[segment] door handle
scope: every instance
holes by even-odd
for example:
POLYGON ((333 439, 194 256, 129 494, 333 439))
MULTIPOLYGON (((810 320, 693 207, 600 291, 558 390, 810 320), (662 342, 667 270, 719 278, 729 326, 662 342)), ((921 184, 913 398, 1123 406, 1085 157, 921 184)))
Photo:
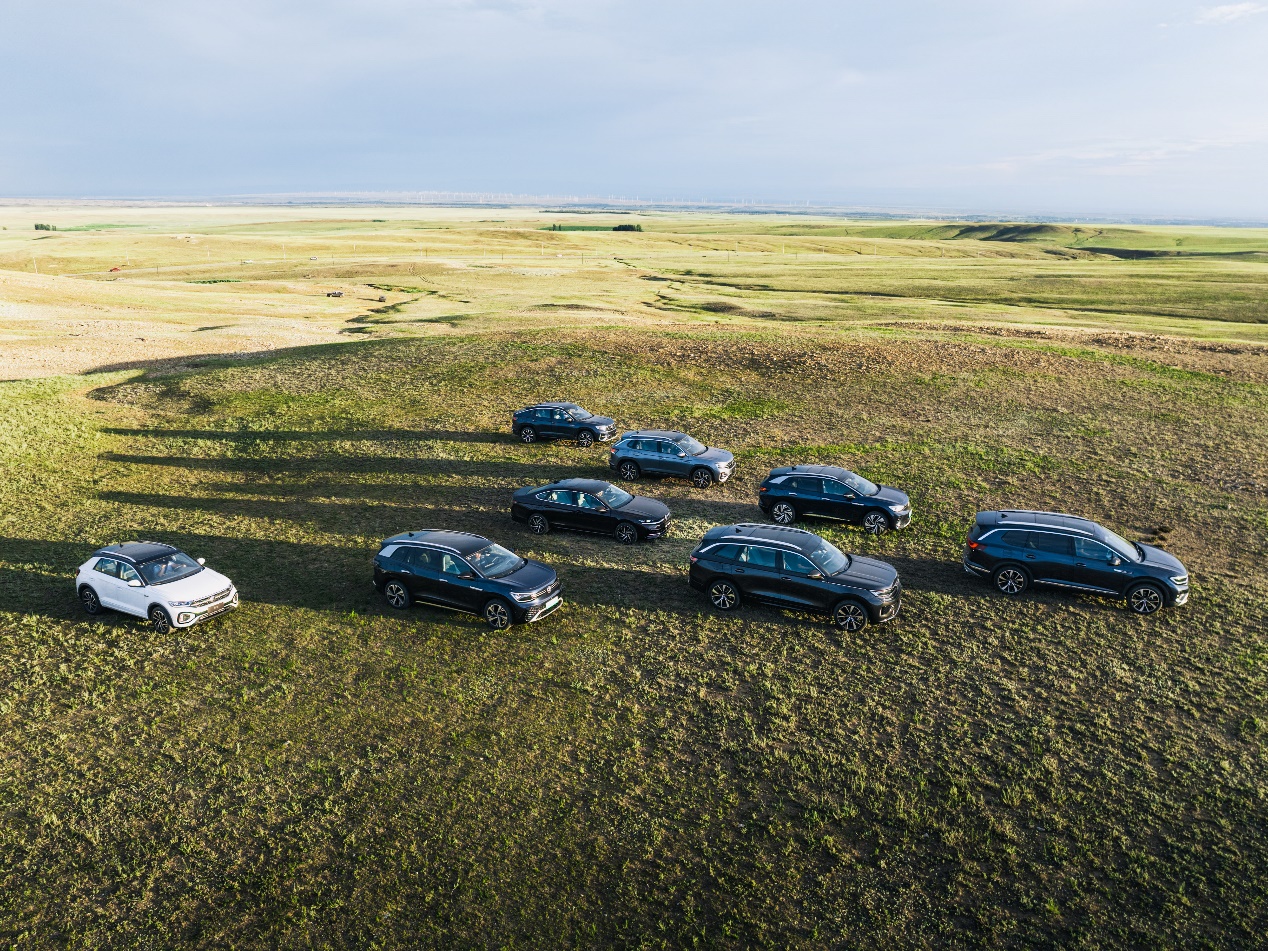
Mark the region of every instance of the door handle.
POLYGON ((1024 556, 1029 560, 1033 560, 1037 557, 1036 556, 1032 554, 1028 554, 1024 556))
POLYGON ((1076 562, 1075 565, 1077 567, 1087 567, 1085 563, 1076 562))
POLYGON ((745 569, 741 568, 734 568, 734 573, 740 574, 745 573, 745 569))
POLYGON ((780 580, 783 581, 789 581, 793 580, 793 579, 787 576, 780 576, 780 580))
POLYGON ((411 576, 415 573, 409 569, 402 569, 400 573, 403 575, 407 575, 411 576))

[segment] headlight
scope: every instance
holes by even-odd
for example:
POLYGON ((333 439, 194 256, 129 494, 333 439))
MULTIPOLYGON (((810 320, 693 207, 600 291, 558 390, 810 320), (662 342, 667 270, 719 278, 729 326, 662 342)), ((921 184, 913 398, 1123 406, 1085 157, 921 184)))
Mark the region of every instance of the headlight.
POLYGON ((529 592, 527 593, 513 592, 512 595, 515 600, 519 602, 529 602, 533 600, 538 596, 539 592, 529 592))
POLYGON ((1189 580, 1187 574, 1181 574, 1183 575, 1171 576, 1170 580, 1177 585, 1187 584, 1188 580, 1189 580))
POLYGON ((190 606, 193 602, 189 600, 183 601, 172 601, 168 602, 169 606, 176 607, 185 607, 190 606))

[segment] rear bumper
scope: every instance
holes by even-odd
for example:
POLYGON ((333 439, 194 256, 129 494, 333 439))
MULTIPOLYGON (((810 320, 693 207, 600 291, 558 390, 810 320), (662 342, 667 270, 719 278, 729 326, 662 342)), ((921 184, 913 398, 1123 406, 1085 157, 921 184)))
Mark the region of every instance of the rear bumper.
POLYGON ((976 577, 983 577, 989 574, 989 569, 972 563, 966 556, 962 561, 965 572, 976 577))

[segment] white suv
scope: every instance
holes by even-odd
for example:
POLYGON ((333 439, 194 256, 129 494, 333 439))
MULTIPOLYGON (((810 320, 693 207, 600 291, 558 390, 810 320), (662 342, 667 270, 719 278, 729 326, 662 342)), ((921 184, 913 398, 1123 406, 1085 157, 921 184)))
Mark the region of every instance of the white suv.
POLYGON ((88 614, 96 615, 106 608, 149 619, 158 634, 167 634, 173 627, 183 628, 238 607, 238 593, 228 578, 204 566, 204 559, 194 559, 173 546, 152 542, 131 542, 99 548, 77 571, 76 588, 80 602, 88 614))

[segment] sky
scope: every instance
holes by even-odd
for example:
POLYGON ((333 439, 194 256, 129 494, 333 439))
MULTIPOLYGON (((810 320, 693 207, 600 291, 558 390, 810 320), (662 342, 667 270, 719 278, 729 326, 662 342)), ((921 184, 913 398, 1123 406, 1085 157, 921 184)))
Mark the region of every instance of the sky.
POLYGON ((269 194, 430 191, 784 203, 983 214, 1268 219, 1268 0, 1222 4, 1176 0, 865 0, 355 0, 217 0, 213 3, 178 0, 0 0, 0 197, 207 197, 269 194))

